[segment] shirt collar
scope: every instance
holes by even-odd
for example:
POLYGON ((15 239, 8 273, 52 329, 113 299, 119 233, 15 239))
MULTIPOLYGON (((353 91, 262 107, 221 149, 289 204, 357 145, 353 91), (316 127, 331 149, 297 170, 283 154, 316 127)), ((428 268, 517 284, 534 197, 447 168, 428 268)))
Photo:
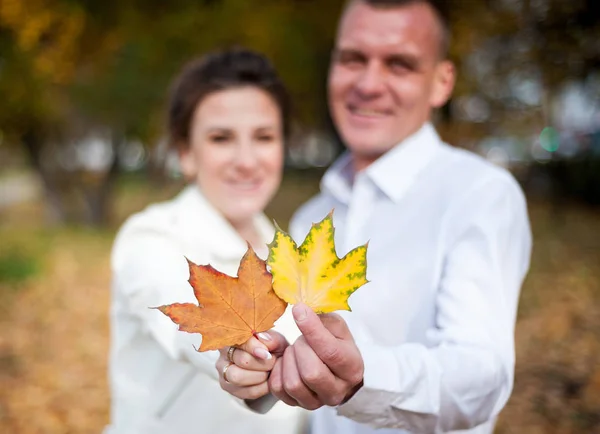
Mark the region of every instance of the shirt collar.
POLYGON ((321 190, 326 193, 334 197, 343 203, 348 203, 350 202, 353 179, 354 175, 353 171, 351 154, 346 150, 332 165, 326 172, 321 181, 321 190))
MULTIPOLYGON (((364 173, 375 185, 378 189, 390 199, 395 202, 399 201, 424 167, 432 160, 441 145, 441 140, 434 128, 428 121, 418 131, 404 140, 387 152, 368 167, 364 173)), ((354 177, 351 154, 347 150, 331 167, 326 173, 321 184, 321 189, 344 203, 349 203, 352 192, 352 185, 354 177)))
MULTIPOLYGON (((228 261, 233 260, 240 260, 248 247, 247 243, 223 216, 206 198, 198 187, 194 185, 189 185, 178 195, 176 200, 179 209, 178 218, 182 231, 191 238, 200 237, 205 244, 208 239, 214 238, 211 247, 212 254, 219 259, 228 261)), ((265 244, 269 243, 273 240, 274 227, 265 215, 261 213, 254 217, 255 226, 265 244)), ((260 257, 262 252, 256 252, 260 257)))

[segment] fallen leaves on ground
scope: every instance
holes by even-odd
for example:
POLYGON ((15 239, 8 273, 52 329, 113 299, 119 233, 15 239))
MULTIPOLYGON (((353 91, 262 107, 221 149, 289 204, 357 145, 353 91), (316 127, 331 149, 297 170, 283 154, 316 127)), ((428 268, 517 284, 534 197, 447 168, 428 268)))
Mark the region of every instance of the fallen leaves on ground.
MULTIPOLYGON (((107 367, 109 343, 108 314, 110 291, 109 258, 112 234, 102 239, 82 231, 59 231, 51 238, 50 251, 44 256, 43 273, 16 291, 0 282, 0 433, 21 434, 98 434, 108 421, 109 405, 107 367)), ((532 268, 523 288, 517 325, 515 389, 505 409, 501 412, 496 430, 498 434, 573 434, 597 432, 599 428, 600 390, 598 359, 600 340, 600 271, 597 266, 600 259, 600 220, 598 212, 570 206, 561 208, 558 217, 551 212, 557 209, 531 202, 530 207, 534 237, 532 268)), ((10 226, 10 232, 28 239, 39 238, 35 228, 10 226)), ((15 222, 29 221, 24 217, 33 215, 29 211, 25 214, 6 216, 15 222)), ((0 239, 6 242, 6 232, 0 232, 0 239)))
MULTIPOLYGON (((109 406, 107 367, 109 338, 108 315, 110 293, 109 254, 112 238, 103 238, 87 233, 72 231, 61 231, 52 236, 51 248, 43 259, 42 273, 17 289, 0 285, 0 381, 0 433, 13 434, 99 434, 108 422, 109 406)), ((23 235, 24 241, 40 236, 36 230, 29 235, 23 235)))

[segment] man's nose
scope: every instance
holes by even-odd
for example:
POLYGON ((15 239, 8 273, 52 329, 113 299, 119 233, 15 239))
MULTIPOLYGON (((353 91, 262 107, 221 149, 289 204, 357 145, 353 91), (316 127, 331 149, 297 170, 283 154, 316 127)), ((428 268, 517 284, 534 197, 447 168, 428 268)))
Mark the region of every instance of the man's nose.
POLYGON ((359 78, 355 86, 357 91, 364 97, 370 97, 378 95, 383 92, 385 85, 385 72, 381 66, 375 62, 371 62, 366 67, 359 78))

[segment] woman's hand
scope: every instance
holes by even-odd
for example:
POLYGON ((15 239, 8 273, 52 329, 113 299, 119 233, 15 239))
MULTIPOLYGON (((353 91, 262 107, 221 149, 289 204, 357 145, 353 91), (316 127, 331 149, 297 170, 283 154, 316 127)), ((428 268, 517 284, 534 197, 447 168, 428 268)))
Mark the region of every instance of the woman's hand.
POLYGON ((222 389, 241 399, 250 400, 257 399, 269 393, 268 377, 278 357, 282 356, 289 343, 279 332, 272 331, 260 333, 255 337, 250 338, 247 342, 238 347, 227 347, 219 350, 220 356, 216 363, 216 368, 219 374, 219 381, 222 389))

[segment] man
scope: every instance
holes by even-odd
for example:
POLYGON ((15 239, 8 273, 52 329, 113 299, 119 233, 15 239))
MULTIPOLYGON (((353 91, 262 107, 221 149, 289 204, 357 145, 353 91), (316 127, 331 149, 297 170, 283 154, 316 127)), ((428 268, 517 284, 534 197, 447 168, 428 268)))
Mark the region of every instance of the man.
MULTIPOLYGON (((276 361, 267 383, 272 394, 287 403, 314 410, 313 434, 392 432, 433 433, 458 431, 473 434, 492 433, 495 419, 511 394, 514 366, 514 326, 520 288, 529 265, 531 238, 524 197, 516 181, 506 172, 469 153, 443 144, 430 123, 431 112, 445 103, 453 90, 455 70, 446 57, 449 36, 446 21, 431 0, 353 0, 348 3, 340 22, 328 82, 329 103, 334 122, 349 152, 338 160, 323 177, 321 194, 304 205, 293 218, 290 232, 301 243, 310 226, 333 209, 338 255, 369 240, 367 276, 370 282, 350 297, 351 312, 318 316, 303 305, 294 306, 293 315, 303 335, 292 345, 280 343, 273 353, 284 352, 276 361)), ((222 382, 223 388, 240 397, 239 390, 222 382)))

